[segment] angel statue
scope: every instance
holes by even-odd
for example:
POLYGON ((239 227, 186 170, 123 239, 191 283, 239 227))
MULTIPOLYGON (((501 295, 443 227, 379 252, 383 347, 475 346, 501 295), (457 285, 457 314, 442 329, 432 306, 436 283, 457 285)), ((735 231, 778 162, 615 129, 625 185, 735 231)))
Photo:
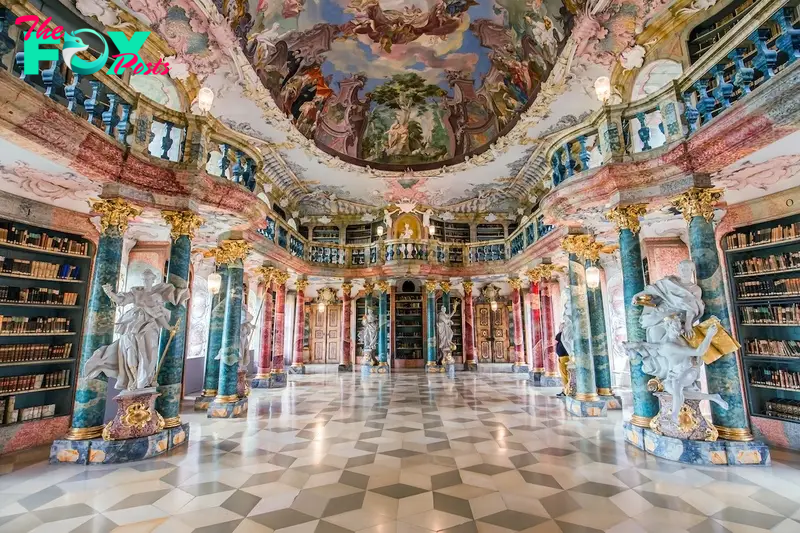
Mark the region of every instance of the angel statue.
POLYGON ((157 276, 148 268, 143 274, 144 286, 133 287, 129 292, 115 293, 110 285, 104 285, 103 290, 117 306, 133 305, 122 313, 116 325, 115 331, 120 337, 110 344, 98 348, 86 362, 84 370, 86 378, 94 378, 101 373, 116 379, 116 389, 131 391, 145 389, 155 385, 159 343, 161 328, 177 331, 177 324, 174 329, 169 325, 170 313, 164 306, 166 302, 176 306, 183 305, 189 298, 189 288, 177 288, 170 283, 153 284, 157 276))
POLYGON ((247 308, 243 306, 241 315, 240 336, 240 349, 239 370, 247 370, 250 364, 251 360, 249 347, 253 331, 255 330, 254 318, 247 308))
POLYGON ((410 226, 409 223, 405 223, 403 231, 401 235, 402 240, 403 239, 409 239, 413 238, 413 230, 410 226))
POLYGON ((680 317, 683 332, 690 340, 694 335, 693 325, 703 315, 705 308, 702 298, 702 289, 694 282, 695 266, 691 260, 685 260, 678 263, 678 276, 670 275, 649 285, 642 291, 634 296, 633 303, 644 307, 640 320, 640 325, 646 332, 646 341, 652 343, 661 342, 665 335, 664 319, 674 314, 680 317))
POLYGON ((703 393, 696 384, 701 376, 702 358, 711 345, 712 340, 718 330, 718 325, 714 322, 708 327, 705 337, 697 348, 692 348, 683 337, 682 322, 678 316, 671 315, 664 318, 660 326, 664 334, 657 343, 647 342, 626 342, 624 345, 629 357, 642 357, 642 371, 657 378, 661 383, 665 392, 671 395, 673 400, 672 411, 672 420, 678 422, 681 407, 685 400, 708 400, 716 403, 725 410, 729 405, 717 394, 703 393))
POLYGON ((452 317, 456 314, 459 302, 455 301, 452 312, 448 313, 446 308, 443 304, 439 313, 438 312, 436 330, 440 355, 437 364, 449 363, 452 358, 452 342, 454 334, 452 329, 453 323, 452 317))
POLYGON ((372 308, 367 308, 366 314, 362 316, 362 329, 359 333, 359 340, 363 346, 363 365, 378 365, 376 353, 377 343, 377 321, 372 308))

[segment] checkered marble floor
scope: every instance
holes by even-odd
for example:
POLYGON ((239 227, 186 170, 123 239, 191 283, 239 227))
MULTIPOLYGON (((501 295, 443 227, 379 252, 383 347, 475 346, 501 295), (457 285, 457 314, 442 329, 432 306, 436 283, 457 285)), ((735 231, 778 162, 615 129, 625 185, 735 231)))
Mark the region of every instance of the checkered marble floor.
POLYGON ((800 456, 777 451, 771 468, 695 468, 658 460, 623 444, 619 411, 605 419, 570 419, 551 391, 536 390, 511 375, 462 374, 454 381, 438 375, 404 373, 361 380, 358 376, 329 374, 295 377, 285 391, 253 391, 248 419, 219 421, 188 412, 182 417, 192 423, 191 443, 174 453, 147 462, 101 467, 52 466, 43 461, 47 450, 34 450, 0 459, 0 533, 49 532, 270 533, 426 533, 439 530, 451 533, 592 533, 596 532, 711 533, 800 532, 800 456))

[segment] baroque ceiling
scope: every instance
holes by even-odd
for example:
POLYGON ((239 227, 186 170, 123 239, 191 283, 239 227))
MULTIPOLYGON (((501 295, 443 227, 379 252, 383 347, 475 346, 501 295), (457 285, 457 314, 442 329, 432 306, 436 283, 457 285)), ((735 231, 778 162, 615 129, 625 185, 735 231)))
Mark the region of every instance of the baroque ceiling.
POLYGON ((609 76, 618 63, 626 69, 640 68, 644 55, 634 36, 669 2, 665 0, 467 0, 109 0, 77 0, 75 9, 102 22, 109 29, 129 24, 133 16, 161 36, 176 54, 168 58, 172 78, 185 81, 192 76, 216 93, 211 113, 234 130, 247 135, 264 155, 270 180, 263 193, 304 216, 346 214, 372 217, 378 208, 401 202, 430 206, 445 217, 479 213, 514 220, 538 200, 529 169, 531 154, 546 134, 573 125, 600 106, 592 88, 597 76, 609 76))

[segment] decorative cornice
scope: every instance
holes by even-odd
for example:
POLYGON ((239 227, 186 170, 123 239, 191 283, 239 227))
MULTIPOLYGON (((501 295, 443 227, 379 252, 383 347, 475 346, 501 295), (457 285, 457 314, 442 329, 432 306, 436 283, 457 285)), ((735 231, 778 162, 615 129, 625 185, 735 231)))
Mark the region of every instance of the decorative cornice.
POLYGON ((90 200, 91 211, 100 215, 101 234, 120 236, 126 231, 130 219, 140 215, 142 213, 142 209, 135 206, 122 198, 115 198, 111 199, 106 199, 90 200))
POLYGON ((296 290, 299 291, 304 291, 307 287, 309 283, 307 279, 299 279, 295 282, 296 290))
POLYGON ((520 278, 511 278, 507 281, 513 290, 519 290, 522 288, 523 280, 520 278))
POLYGON ((203 218, 191 211, 172 211, 166 210, 162 212, 162 216, 167 223, 171 226, 171 236, 173 240, 177 239, 181 236, 185 235, 192 239, 195 235, 195 229, 201 226, 204 222, 203 218))
POLYGON ((273 269, 272 279, 278 287, 285 285, 289 278, 290 278, 290 274, 286 272, 283 272, 277 269, 273 269))
POLYGON ((450 282, 446 281, 443 281, 439 283, 439 285, 443 293, 448 294, 449 294, 451 290, 451 286, 450 282))
POLYGON ((427 280, 424 284, 426 291, 426 293, 434 293, 436 290, 437 286, 437 282, 433 280, 427 280))
POLYGON ((214 256, 218 266, 234 264, 237 261, 243 261, 252 249, 252 245, 243 240, 224 240, 217 247, 212 249, 211 252, 214 256))
POLYGON ((647 204, 639 204, 621 205, 612 209, 606 214, 606 218, 617 225, 618 230, 628 229, 636 235, 640 230, 640 223, 639 218, 645 216, 647 204))
POLYGON ((376 286, 379 292, 384 293, 389 293, 390 289, 390 285, 388 281, 384 280, 377 282, 376 286))
POLYGON ((671 204, 681 212, 688 223, 695 217, 703 217, 708 222, 712 222, 714 206, 718 203, 722 196, 724 191, 718 188, 711 188, 691 187, 685 192, 670 199, 671 204))

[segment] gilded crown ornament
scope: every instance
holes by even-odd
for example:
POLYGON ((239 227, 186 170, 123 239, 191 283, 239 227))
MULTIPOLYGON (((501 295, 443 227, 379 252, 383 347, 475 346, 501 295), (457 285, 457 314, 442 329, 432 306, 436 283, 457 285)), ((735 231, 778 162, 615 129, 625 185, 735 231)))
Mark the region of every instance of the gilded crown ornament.
POLYGON ((520 278, 511 278, 507 281, 513 290, 519 290, 522 288, 523 280, 520 278))
POLYGON ((699 216, 704 218, 708 222, 712 222, 714 206, 719 202, 723 194, 723 190, 718 188, 711 188, 691 187, 685 192, 670 199, 671 204, 681 212, 687 222, 691 222, 693 218, 699 216))
POLYGON ((274 269, 273 271, 272 278, 275 283, 278 287, 285 285, 290 277, 290 273, 274 269))
POLYGON ((217 247, 212 249, 211 252, 215 257, 217 265, 229 265, 239 261, 243 261, 246 256, 251 252, 252 246, 244 240, 224 240, 217 247))
POLYGON ((379 292, 386 293, 390 292, 390 286, 388 281, 384 280, 377 282, 376 286, 379 292))
POLYGON ((162 216, 167 223, 171 226, 171 236, 173 240, 185 235, 192 239, 195 235, 195 230, 204 223, 203 218, 191 211, 168 211, 162 211, 162 216))
POLYGON ((115 198, 111 199, 99 199, 90 201, 91 211, 100 215, 100 219, 101 233, 111 235, 122 235, 126 230, 130 219, 140 215, 142 213, 142 209, 135 206, 122 198, 115 198))
POLYGON ((632 204, 628 205, 621 205, 612 209, 606 214, 606 218, 615 224, 619 230, 627 229, 635 234, 639 232, 641 227, 639 219, 645 215, 647 204, 632 204))
POLYGON ((427 280, 424 285, 427 293, 432 293, 436 291, 437 286, 437 282, 433 280, 427 280))
POLYGON ((451 290, 451 286, 450 282, 446 281, 443 281, 439 283, 439 285, 443 293, 448 294, 449 294, 451 290))
POLYGON ((295 283, 295 284, 297 291, 303 291, 307 288, 309 283, 307 279, 298 279, 295 283))

